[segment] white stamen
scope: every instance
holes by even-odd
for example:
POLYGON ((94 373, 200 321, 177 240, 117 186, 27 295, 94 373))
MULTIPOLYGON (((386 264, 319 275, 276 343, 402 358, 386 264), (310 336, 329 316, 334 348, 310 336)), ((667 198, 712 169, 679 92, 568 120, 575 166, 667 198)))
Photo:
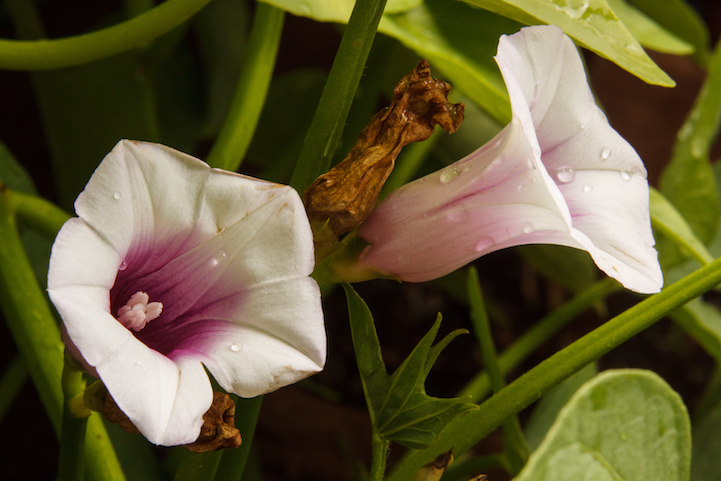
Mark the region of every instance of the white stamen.
POLYGON ((149 297, 146 292, 138 291, 130 297, 126 304, 118 310, 118 319, 124 326, 137 332, 143 329, 147 323, 159 317, 163 308, 162 302, 155 302, 149 303, 149 297))

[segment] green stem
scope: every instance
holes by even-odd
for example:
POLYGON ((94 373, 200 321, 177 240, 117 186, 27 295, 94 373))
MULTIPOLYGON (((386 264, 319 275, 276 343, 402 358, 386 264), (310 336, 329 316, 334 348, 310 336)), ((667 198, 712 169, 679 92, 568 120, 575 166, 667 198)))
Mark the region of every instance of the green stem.
MULTIPOLYGON (((29 261, 20 240, 14 218, 11 196, 16 195, 0 187, 0 304, 8 327, 29 372, 56 433, 60 434, 63 399, 61 388, 61 367, 63 363, 63 346, 58 328, 42 289, 34 275, 29 261)), ((114 451, 101 420, 96 414, 88 421, 88 434, 86 446, 86 461, 89 478, 120 481, 125 479, 114 451)))
POLYGON ((392 481, 409 479, 418 468, 453 447, 455 455, 460 455, 497 428, 508 417, 522 410, 560 382, 661 319, 666 314, 713 288, 721 282, 721 259, 718 259, 665 288, 662 292, 642 301, 539 364, 490 398, 476 410, 458 418, 445 428, 437 442, 429 448, 412 452, 397 464, 394 471, 388 479, 392 481))
POLYGON ((240 431, 242 438, 242 443, 239 448, 232 450, 226 451, 223 456, 215 476, 215 481, 240 481, 246 466, 252 445, 256 426, 262 403, 263 396, 258 396, 254 398, 246 399, 241 398, 236 401, 236 426, 240 431))
POLYGON ((21 41, 15 40, 0 40, 0 68, 11 70, 45 70, 62 68, 86 63, 108 57, 146 44, 186 21, 207 4, 210 0, 168 0, 143 14, 114 26, 90 33, 54 40, 21 41))
POLYGON ((212 481, 214 478, 223 454, 223 450, 200 453, 196 453, 185 450, 182 454, 181 459, 175 474, 174 481, 212 481))
POLYGON ((0 378, 0 422, 2 420, 27 380, 28 376, 27 370, 21 356, 16 356, 7 367, 3 373, 2 378, 0 378))
MULTIPOLYGON (((483 299, 476 268, 469 268, 467 286, 471 309, 471 318, 474 326, 474 330, 480 347, 482 362, 489 375, 494 393, 499 391, 505 387, 506 383, 498 362, 496 349, 494 344, 489 321, 483 299)), ((503 425, 504 437, 504 452, 508 461, 511 474, 518 474, 528 459, 529 449, 520 427, 517 416, 512 415, 505 420, 503 425)))
POLYGON ((314 117, 308 132, 290 183, 295 189, 301 192, 320 175, 329 169, 333 155, 340 142, 346 119, 357 88, 387 0, 357 0, 340 44, 314 117))
MULTIPOLYGON (((539 320, 501 354, 498 361, 500 370, 504 375, 519 365, 534 351, 584 311, 600 300, 612 293, 621 289, 621 285, 609 278, 605 278, 590 287, 556 310, 539 320)), ((458 396, 471 396, 473 402, 478 402, 486 397, 491 391, 491 385, 489 374, 484 371, 475 376, 460 392, 458 396)))
POLYGON ((241 68, 241 72, 232 104, 228 116, 214 145, 206 160, 212 166, 231 171, 237 170, 245 155, 257 126, 270 84, 280 41, 284 20, 284 11, 260 1, 257 5, 253 26, 245 50, 245 55, 241 68))
POLYGON ((12 191, 10 197, 12 208, 18 220, 24 225, 40 233, 49 239, 54 239, 61 227, 71 217, 68 213, 54 204, 38 196, 21 193, 17 191, 12 191))
POLYGON ((89 411, 85 415, 74 412, 73 403, 84 390, 85 384, 82 373, 73 366, 71 361, 65 360, 62 375, 62 387, 64 399, 59 460, 58 481, 83 481, 85 468, 84 457, 84 452, 89 411))
POLYGON ((387 461, 387 457, 390 443, 377 433, 374 433, 372 439, 372 457, 370 471, 368 477, 368 481, 383 481, 385 473, 387 461))

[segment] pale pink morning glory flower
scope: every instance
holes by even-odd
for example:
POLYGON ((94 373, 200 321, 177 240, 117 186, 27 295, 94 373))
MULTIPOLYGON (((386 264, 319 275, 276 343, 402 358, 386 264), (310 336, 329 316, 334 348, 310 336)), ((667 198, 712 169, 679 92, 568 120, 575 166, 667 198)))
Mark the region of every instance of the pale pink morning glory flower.
POLYGON ((121 140, 100 165, 74 204, 78 216, 64 224, 53 246, 48 277, 48 293, 61 316, 73 349, 90 372, 99 376, 118 405, 147 439, 159 445, 187 444, 196 440, 213 396, 206 368, 226 391, 248 398, 266 393, 322 370, 326 358, 326 340, 318 286, 309 276, 315 263, 311 230, 300 198, 292 188, 216 169, 188 155, 157 144, 121 140))
POLYGON ((587 82, 582 62, 572 41, 554 26, 525 27, 517 34, 501 37, 496 58, 506 84, 512 107, 512 121, 491 141, 460 161, 400 188, 384 200, 360 229, 359 236, 371 244, 361 257, 361 266, 408 281, 424 281, 440 277, 485 254, 511 246, 540 243, 566 245, 588 251, 599 268, 629 289, 643 293, 659 292, 663 281, 649 219, 649 191, 645 167, 636 152, 608 123, 605 116, 596 104, 587 82))

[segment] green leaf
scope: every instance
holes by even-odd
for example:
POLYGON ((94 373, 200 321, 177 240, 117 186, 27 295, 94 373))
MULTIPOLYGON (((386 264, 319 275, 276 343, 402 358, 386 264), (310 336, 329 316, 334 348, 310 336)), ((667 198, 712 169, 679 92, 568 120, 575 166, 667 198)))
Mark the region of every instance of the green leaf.
MULTIPOLYGON (((355 0, 260 0, 285 10, 297 16, 308 17, 318 21, 342 23, 347 23, 355 3, 355 0)), ((421 5, 424 0, 388 0, 384 10, 385 14, 402 12, 414 9, 421 5)))
POLYGON ((592 363, 579 371, 552 389, 538 402, 526 424, 525 431, 529 446, 535 450, 539 445, 553 424, 561 410, 582 385, 591 380, 598 372, 596 364, 592 363))
POLYGON ((688 2, 681 0, 665 0, 661 2, 657 0, 629 0, 636 6, 658 24, 681 39, 694 46, 694 57, 703 65, 707 62, 709 48, 709 33, 705 22, 688 2))
POLYGON ((716 138, 721 120, 721 48, 717 48, 709 65, 708 76, 691 112, 678 133, 671 161, 664 171, 660 180, 660 190, 676 207, 702 242, 706 243, 714 236, 719 220, 719 209, 716 185, 709 157, 710 148, 716 138))
POLYGON ((640 10, 625 0, 607 0, 609 5, 634 37, 644 46, 653 50, 665 53, 680 55, 686 55, 694 52, 695 46, 670 32, 640 10))
POLYGON ((638 42, 619 19, 605 0, 463 0, 471 4, 530 25, 540 23, 553 24, 559 27, 579 44, 610 60, 648 83, 671 87, 675 85, 674 81, 650 59, 638 42))
POLYGON ((711 262, 714 258, 708 251, 700 239, 696 236, 687 222, 676 209, 657 189, 650 188, 650 210, 652 222, 654 227, 663 234, 682 250, 686 251, 700 263, 705 264, 711 262))
POLYGON ((582 386, 563 409, 538 449, 515 481, 576 481, 581 480, 646 481, 651 480, 686 481, 689 475, 691 450, 690 425, 687 412, 679 396, 657 375, 648 371, 630 370, 606 371, 582 386))
POLYGON ((428 396, 425 392, 424 381, 442 348, 463 331, 459 330, 451 333, 433 348, 432 344, 440 326, 440 315, 429 332, 391 376, 387 374, 371 313, 365 303, 347 283, 344 287, 347 296, 353 341, 357 362, 374 432, 386 439, 414 449, 426 448, 433 442, 446 424, 459 415, 477 407, 463 398, 441 399, 428 396))
POLYGON ((721 312, 713 305, 703 301, 699 298, 692 301, 680 308, 670 313, 670 317, 692 337, 703 346, 705 350, 719 362, 721 362, 721 312))
POLYGON ((7 148, 4 143, 0 141, 0 183, 13 190, 30 194, 34 194, 36 191, 33 181, 25 169, 18 163, 13 155, 7 148))
POLYGON ((721 479, 721 463, 719 463, 719 452, 721 452, 721 436, 718 435, 721 430, 721 405, 718 405, 702 418, 695 421, 693 435, 693 448, 691 474, 691 481, 716 481, 721 479))

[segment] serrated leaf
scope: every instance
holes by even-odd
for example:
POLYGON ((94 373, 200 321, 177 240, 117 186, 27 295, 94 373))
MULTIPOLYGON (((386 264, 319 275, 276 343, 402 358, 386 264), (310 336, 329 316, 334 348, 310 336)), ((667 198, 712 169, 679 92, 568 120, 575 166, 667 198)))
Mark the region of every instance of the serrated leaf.
POLYGON ((687 481, 690 470, 691 440, 688 415, 681 399, 662 379, 652 372, 636 370, 615 370, 602 373, 581 387, 562 410, 545 438, 515 481, 569 481, 592 480, 635 481, 661 480, 668 481, 687 481))
POLYGON ((707 243, 713 236, 717 228, 719 219, 719 209, 716 185, 709 157, 710 148, 716 138, 721 120, 721 48, 717 48, 711 59, 707 78, 686 121, 678 133, 671 161, 662 174, 660 181, 660 190, 675 206, 691 227, 693 231, 703 243, 707 243))
POLYGON ((546 23, 556 25, 579 44, 605 58, 610 60, 631 73, 649 83, 665 86, 674 86, 675 82, 650 59, 638 42, 618 18, 605 0, 463 0, 471 4, 527 24, 546 23))
MULTIPOLYGON (((354 349, 374 432, 386 439, 414 449, 419 449, 429 446, 436 438, 445 425, 460 414, 476 407, 463 398, 443 399, 431 397, 426 394, 424 385, 427 374, 441 349, 432 346, 440 325, 440 315, 429 331, 392 375, 388 376, 382 358, 380 345, 370 311, 363 301, 349 285, 344 285, 347 297, 354 349)), ((456 330, 438 343, 442 348, 460 333, 456 330)))

